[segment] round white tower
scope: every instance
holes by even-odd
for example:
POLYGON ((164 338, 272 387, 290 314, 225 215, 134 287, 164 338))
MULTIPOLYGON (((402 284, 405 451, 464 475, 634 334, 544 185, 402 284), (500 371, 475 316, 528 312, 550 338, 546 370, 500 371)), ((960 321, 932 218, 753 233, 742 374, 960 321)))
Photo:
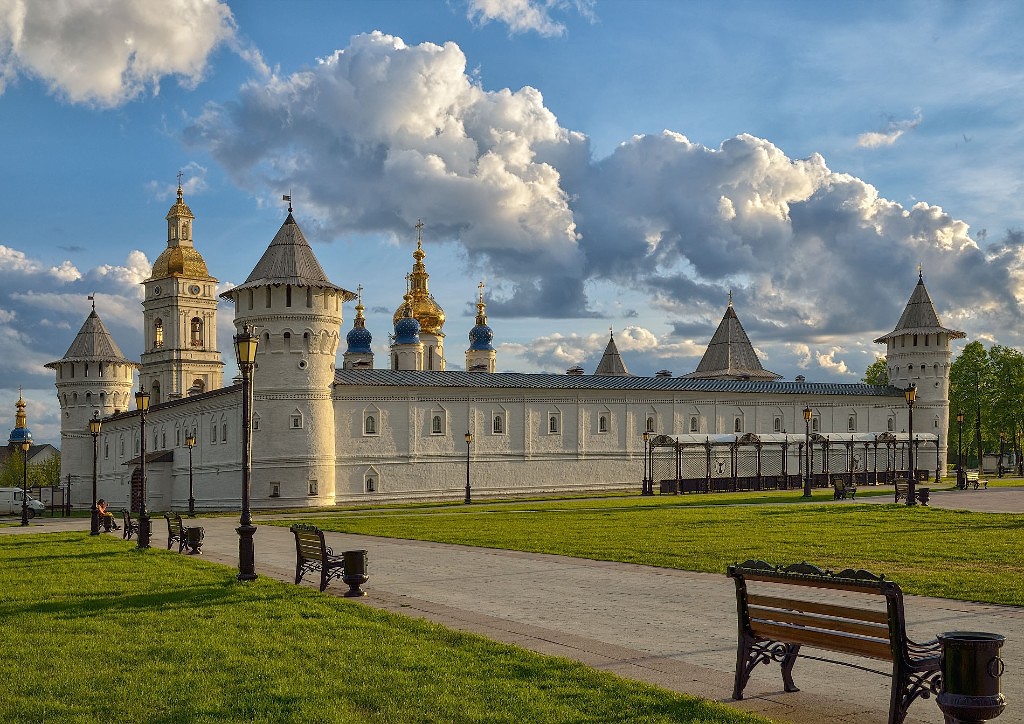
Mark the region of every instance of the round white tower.
POLYGON ((220 295, 235 302, 234 320, 236 331, 247 325, 256 330, 259 340, 253 384, 253 415, 261 422, 254 426, 252 449, 252 503, 300 506, 333 505, 335 498, 335 426, 332 390, 342 317, 342 303, 356 298, 355 294, 329 282, 289 208, 289 215, 245 283, 220 295))
MULTIPOLYGON (((895 329, 874 342, 886 344, 886 359, 889 384, 902 389, 915 385, 917 393, 914 409, 914 432, 936 434, 939 438, 938 475, 945 475, 947 455, 947 442, 945 436, 949 423, 949 380, 951 361, 951 340, 966 337, 963 332, 943 327, 923 281, 923 274, 919 274, 919 280, 895 329)), ((926 461, 922 460, 917 467, 930 468, 926 461)), ((907 412, 904 408, 903 419, 907 420, 907 412)))
POLYGON ((130 409, 134 382, 134 370, 140 366, 125 357, 105 327, 96 311, 94 298, 90 297, 93 302, 92 310, 63 358, 45 365, 56 372, 57 395, 61 411, 61 478, 65 483, 71 475, 73 503, 78 504, 89 499, 90 493, 82 483, 91 479, 92 469, 93 441, 87 424, 94 415, 104 418, 130 409))

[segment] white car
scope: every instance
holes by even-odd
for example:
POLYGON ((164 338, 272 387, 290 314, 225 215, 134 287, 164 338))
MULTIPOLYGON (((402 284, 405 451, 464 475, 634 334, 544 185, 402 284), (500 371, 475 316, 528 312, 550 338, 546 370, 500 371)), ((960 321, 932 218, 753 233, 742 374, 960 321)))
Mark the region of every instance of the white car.
MULTIPOLYGON (((8 488, 0 488, 0 515, 7 514, 13 514, 20 515, 22 510, 22 502, 23 490, 20 488, 8 488)), ((27 503, 27 511, 29 519, 37 514, 45 511, 45 504, 29 496, 27 503)))

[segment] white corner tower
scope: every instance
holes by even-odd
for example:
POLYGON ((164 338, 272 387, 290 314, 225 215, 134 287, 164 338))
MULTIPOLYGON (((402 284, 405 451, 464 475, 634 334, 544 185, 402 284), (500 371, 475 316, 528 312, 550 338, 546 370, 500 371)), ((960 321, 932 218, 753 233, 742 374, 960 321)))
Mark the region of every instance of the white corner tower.
POLYGON ((166 216, 168 233, 167 246, 154 263, 150 277, 144 281, 144 351, 141 356, 140 383, 151 393, 151 405, 223 387, 223 366, 216 340, 217 280, 209 275, 204 259, 193 245, 193 214, 184 202, 179 178, 177 199, 166 216))
POLYGON ((61 411, 61 479, 65 481, 72 475, 72 490, 75 494, 75 504, 90 498, 83 485, 75 485, 91 478, 93 442, 89 429, 89 420, 95 415, 104 418, 130 409, 135 370, 139 365, 125 357, 105 327, 96 311, 94 298, 90 297, 94 304, 91 311, 63 358, 44 365, 55 371, 57 395, 61 411))
POLYGON ((256 503, 296 506, 332 505, 335 499, 335 424, 332 391, 340 333, 343 302, 355 299, 356 295, 329 281, 293 216, 291 204, 287 218, 245 282, 220 295, 234 302, 234 323, 237 331, 248 325, 259 337, 253 385, 253 413, 262 421, 253 432, 252 500, 256 503))
MULTIPOLYGON (((938 472, 944 474, 947 456, 947 441, 944 437, 949 426, 949 380, 951 361, 951 340, 965 338, 964 332, 947 328, 942 325, 923 281, 923 274, 919 272, 919 280, 894 330, 873 341, 886 344, 886 359, 889 384, 903 390, 913 384, 917 386, 914 423, 914 433, 930 433, 939 436, 938 472)), ((929 467, 923 464, 918 467, 929 467)))

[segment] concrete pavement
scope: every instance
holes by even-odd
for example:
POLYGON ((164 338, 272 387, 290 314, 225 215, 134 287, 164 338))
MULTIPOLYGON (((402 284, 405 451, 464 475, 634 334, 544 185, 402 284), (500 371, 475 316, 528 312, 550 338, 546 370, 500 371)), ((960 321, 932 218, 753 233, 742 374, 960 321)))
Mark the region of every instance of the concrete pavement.
MULTIPOLYGON (((328 533, 327 542, 337 551, 363 548, 369 551, 369 579, 364 604, 422 618, 543 653, 578 660, 590 666, 796 724, 885 722, 891 689, 887 677, 801 658, 793 673, 801 692, 783 693, 778 665, 759 667, 752 676, 743 701, 730 700, 736 641, 735 595, 732 582, 723 574, 706 574, 547 555, 328 533)), ((911 637, 921 641, 951 630, 993 631, 1005 635, 1003 689, 1010 703, 1001 721, 1024 721, 1024 609, 913 596, 907 596, 906 607, 911 637)), ((288 582, 294 577, 294 540, 287 528, 260 524, 255 540, 258 573, 288 582)), ((1024 512, 1024 489, 997 489, 977 491, 950 491, 933 494, 932 506, 1024 512)), ((236 520, 225 518, 203 518, 195 522, 205 526, 204 558, 237 566, 236 520)), ((933 699, 915 701, 906 722, 940 724, 943 719, 933 699)), ((44 519, 28 528, 31 532, 88 527, 86 520, 44 519)), ((164 521, 155 519, 153 543, 166 542, 164 521)), ((338 580, 327 591, 340 596, 347 588, 338 580)), ((302 585, 316 585, 317 576, 308 576, 302 585)), ((3 528, 1 533, 18 533, 25 529, 3 528)), ((853 660, 871 667, 872 661, 853 660)))

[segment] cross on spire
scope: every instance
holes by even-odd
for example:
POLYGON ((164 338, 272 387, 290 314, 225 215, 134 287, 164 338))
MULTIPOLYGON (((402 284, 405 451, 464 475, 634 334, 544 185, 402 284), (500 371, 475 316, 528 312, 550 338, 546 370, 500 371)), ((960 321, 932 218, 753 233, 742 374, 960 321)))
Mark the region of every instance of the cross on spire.
POLYGON ((482 303, 483 301, 483 292, 485 285, 483 281, 484 280, 481 280, 478 285, 479 292, 478 297, 480 302, 482 303))
POLYGON ((184 171, 180 170, 177 174, 178 187, 181 188, 181 181, 183 176, 183 172, 184 171))
POLYGON ((421 247, 422 241, 422 232, 424 225, 421 219, 418 219, 417 223, 415 227, 417 230, 417 245, 421 247))

